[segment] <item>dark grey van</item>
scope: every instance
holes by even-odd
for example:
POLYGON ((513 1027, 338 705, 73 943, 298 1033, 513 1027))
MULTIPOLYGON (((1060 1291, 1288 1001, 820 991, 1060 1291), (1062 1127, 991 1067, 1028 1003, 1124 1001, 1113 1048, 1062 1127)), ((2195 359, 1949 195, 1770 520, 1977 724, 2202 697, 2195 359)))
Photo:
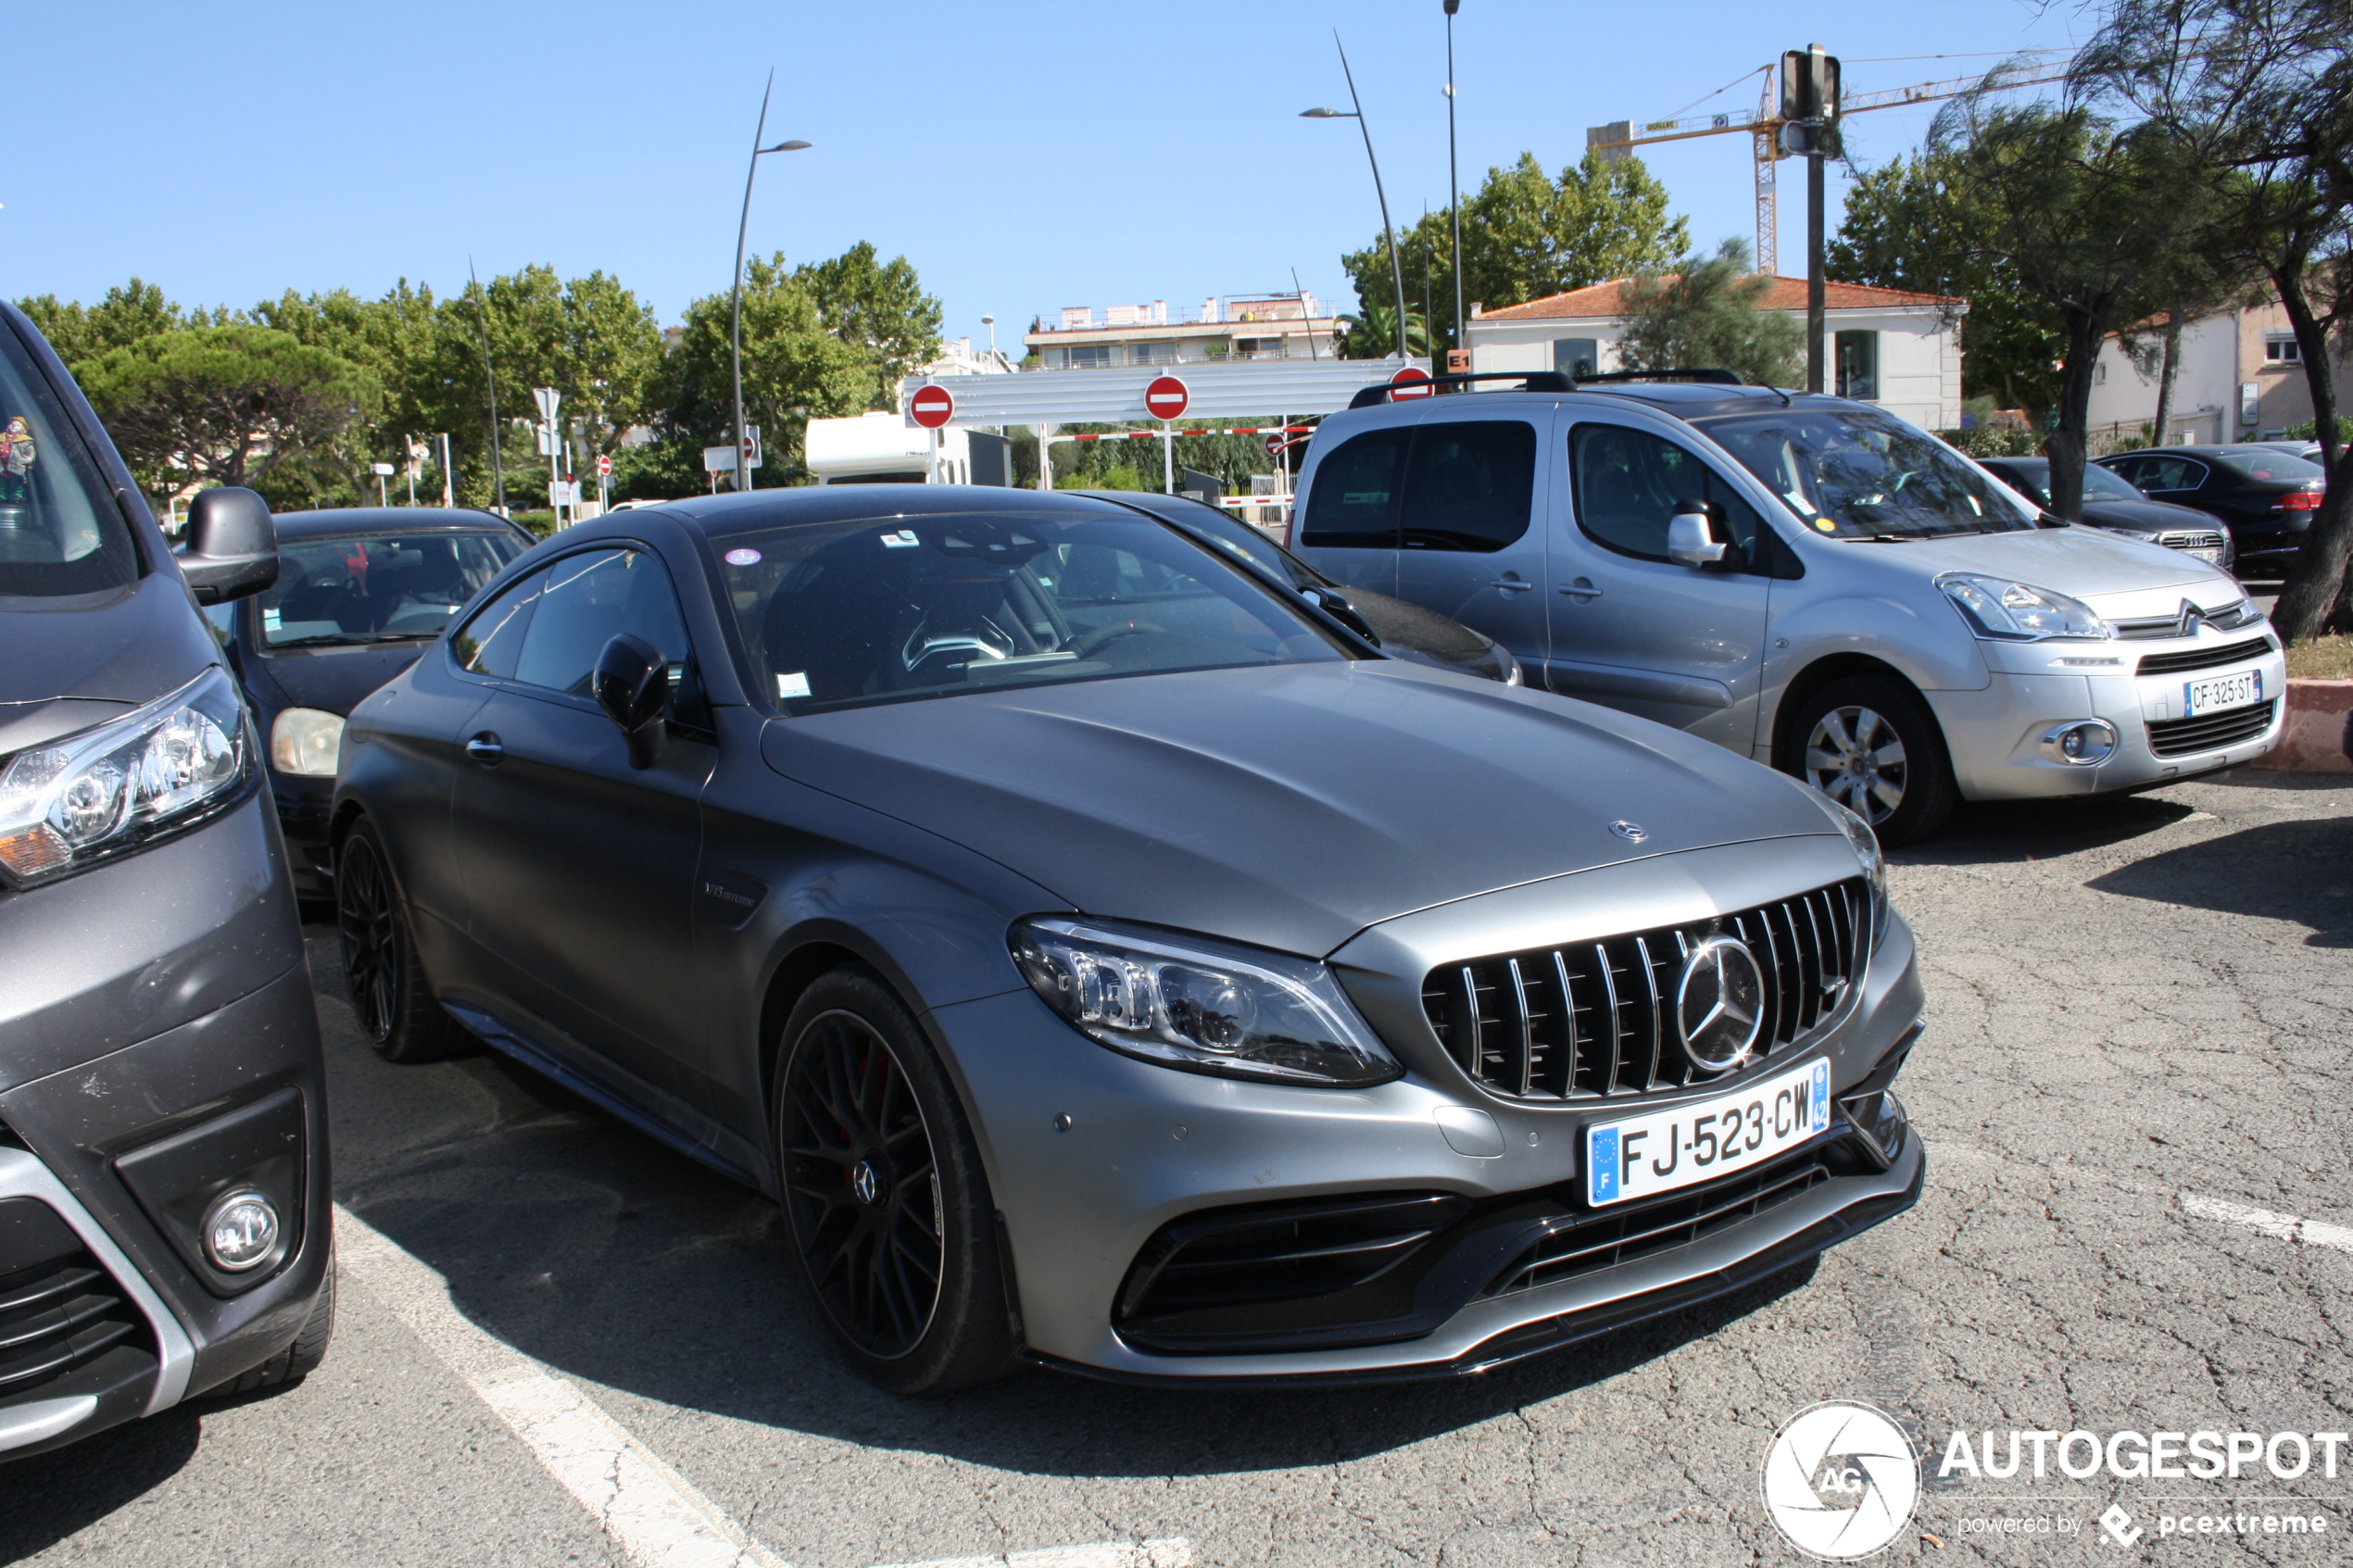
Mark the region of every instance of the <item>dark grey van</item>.
POLYGON ((132 478, 62 365, 22 313, 0 303, 0 1461, 47 1449, 205 1392, 247 1391, 298 1379, 321 1360, 333 1324, 332 1236, 321 1052, 294 898, 254 724, 196 606, 256 593, 275 579, 278 558, 267 507, 251 490, 212 489, 191 506, 190 553, 175 561, 132 478))

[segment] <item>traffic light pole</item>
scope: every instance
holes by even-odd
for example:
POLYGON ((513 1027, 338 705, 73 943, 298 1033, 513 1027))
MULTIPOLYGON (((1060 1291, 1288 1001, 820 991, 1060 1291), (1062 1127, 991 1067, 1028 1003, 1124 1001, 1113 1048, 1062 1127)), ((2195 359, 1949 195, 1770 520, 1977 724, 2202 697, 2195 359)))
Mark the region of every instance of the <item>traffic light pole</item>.
POLYGON ((1806 361, 1807 391, 1818 394, 1825 391, 1825 306, 1824 247, 1825 158, 1818 147, 1807 156, 1807 357, 1806 361))

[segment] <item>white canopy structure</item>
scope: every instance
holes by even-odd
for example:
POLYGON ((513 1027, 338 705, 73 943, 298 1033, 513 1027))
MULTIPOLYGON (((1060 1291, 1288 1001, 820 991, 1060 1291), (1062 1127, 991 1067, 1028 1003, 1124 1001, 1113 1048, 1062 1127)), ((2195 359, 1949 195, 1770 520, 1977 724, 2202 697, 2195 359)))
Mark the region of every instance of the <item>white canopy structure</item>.
MULTIPOLYGON (((956 399, 949 427, 1026 425, 1050 428, 1063 423, 1139 421, 1153 419, 1143 399, 1148 383, 1173 371, 1169 366, 1133 366, 1110 369, 1036 371, 1014 375, 966 375, 910 378, 901 383, 901 408, 916 387, 939 384, 956 399)), ((1216 419, 1319 415, 1343 408, 1360 388, 1388 381, 1407 362, 1428 372, 1428 360, 1286 360, 1186 364, 1174 369, 1191 395, 1184 419, 1216 419)))

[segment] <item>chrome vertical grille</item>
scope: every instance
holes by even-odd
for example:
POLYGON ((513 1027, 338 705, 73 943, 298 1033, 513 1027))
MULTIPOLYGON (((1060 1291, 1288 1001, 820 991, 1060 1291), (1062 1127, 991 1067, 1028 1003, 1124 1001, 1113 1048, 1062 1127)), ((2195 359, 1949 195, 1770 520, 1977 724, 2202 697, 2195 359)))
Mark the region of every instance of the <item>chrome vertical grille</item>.
POLYGON ((1679 1088, 1718 1076, 1694 1066, 1683 1053, 1674 1009, 1685 957, 1694 944, 1718 934, 1738 935, 1754 953, 1765 980, 1765 1030, 1749 1065, 1764 1062, 1804 1037, 1838 1010, 1863 972, 1868 942, 1868 889, 1858 878, 1715 920, 1453 963, 1433 970, 1423 985, 1425 1011, 1441 1044, 1465 1072, 1499 1095, 1535 1101, 1595 1099, 1679 1088))

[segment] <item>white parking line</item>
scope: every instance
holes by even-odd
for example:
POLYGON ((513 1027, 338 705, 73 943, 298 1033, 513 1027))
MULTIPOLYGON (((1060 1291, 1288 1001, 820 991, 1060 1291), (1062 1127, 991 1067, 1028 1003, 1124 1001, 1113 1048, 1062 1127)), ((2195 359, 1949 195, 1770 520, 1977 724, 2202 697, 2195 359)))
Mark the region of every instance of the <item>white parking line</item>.
POLYGON ((729 1517, 624 1430, 578 1387, 481 1330, 455 1308, 442 1276, 338 1204, 336 1211, 337 1248, 342 1270, 381 1301, 505 1421, 544 1467, 562 1484, 632 1561, 648 1568, 786 1568, 729 1517))
POLYGON ((2327 1223, 2226 1200, 2184 1193, 2180 1196, 2181 1208, 2187 1213, 2246 1227, 2267 1236, 2353 1253, 2353 1228, 2327 1223))
POLYGON ((1039 1549, 996 1556, 937 1561, 924 1563, 887 1565, 883 1568, 1192 1568, 1193 1559, 1189 1542, 1183 1537, 1143 1541, 1139 1544, 1108 1543, 1039 1549))

